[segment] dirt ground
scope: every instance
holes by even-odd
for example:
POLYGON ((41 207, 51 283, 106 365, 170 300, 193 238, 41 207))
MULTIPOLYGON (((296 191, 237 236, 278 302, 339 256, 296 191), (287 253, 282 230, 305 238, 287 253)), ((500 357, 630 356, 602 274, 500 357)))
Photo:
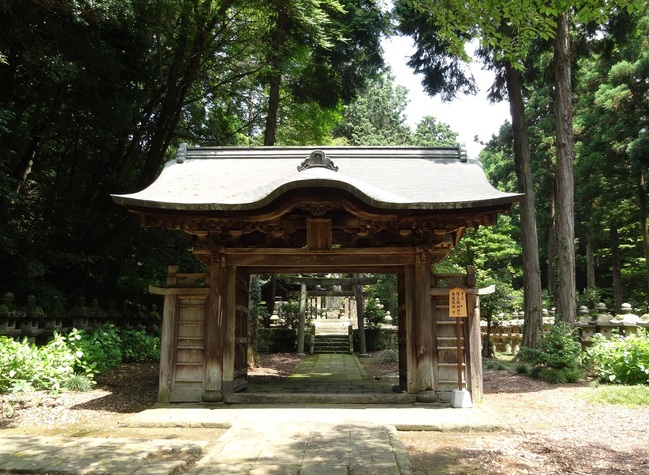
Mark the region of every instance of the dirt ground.
MULTIPOLYGON (((649 408, 628 408, 621 406, 600 406, 589 403, 583 396, 593 389, 586 385, 550 385, 525 376, 500 371, 484 370, 485 399, 480 405, 511 424, 512 430, 484 433, 399 432, 399 436, 406 447, 416 475, 441 474, 610 474, 623 475, 649 474, 649 408)), ((148 408, 156 401, 158 382, 158 364, 125 365, 101 377, 95 389, 87 393, 65 392, 54 395, 38 392, 30 394, 0 395, 0 429, 2 433, 109 437, 194 438, 214 441, 223 433, 220 429, 142 429, 121 427, 118 422, 127 415, 148 408)), ((273 381, 286 376, 300 359, 296 355, 288 354, 262 355, 261 366, 250 371, 250 379, 260 381, 273 381)), ((398 371, 395 363, 380 363, 378 357, 367 371, 372 374, 389 374, 398 371)))
POLYGON ((622 406, 608 406, 589 404, 584 395, 594 389, 588 385, 551 385, 523 375, 491 370, 484 370, 485 397, 480 406, 512 424, 512 430, 487 433, 400 432, 400 437, 407 449, 416 475, 449 474, 511 475, 524 474, 575 474, 630 475, 649 474, 649 408, 629 408, 622 406))

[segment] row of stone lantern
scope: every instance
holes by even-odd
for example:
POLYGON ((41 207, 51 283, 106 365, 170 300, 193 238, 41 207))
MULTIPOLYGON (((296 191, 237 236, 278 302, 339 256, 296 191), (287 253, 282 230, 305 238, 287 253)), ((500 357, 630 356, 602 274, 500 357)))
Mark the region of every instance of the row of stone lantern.
POLYGON ((579 329, 582 342, 588 342, 593 336, 596 333, 602 334, 604 338, 610 339, 615 329, 621 335, 628 336, 636 334, 639 327, 649 328, 649 313, 641 316, 634 314, 632 306, 628 303, 622 304, 620 313, 614 316, 608 312, 605 303, 599 303, 597 306, 597 312, 594 316, 590 314, 588 307, 582 305, 579 309, 580 318, 577 323, 579 329))
POLYGON ((116 309, 114 303, 110 302, 105 310, 100 307, 97 299, 93 299, 88 306, 84 297, 79 297, 72 308, 68 310, 62 309, 46 313, 37 303, 35 295, 28 295, 25 306, 16 306, 14 296, 10 291, 3 295, 0 305, 0 335, 11 337, 28 337, 30 341, 37 341, 38 337, 48 338, 55 331, 61 333, 69 331, 75 328, 80 330, 95 328, 107 323, 126 328, 152 328, 159 323, 161 318, 154 304, 151 311, 143 315, 129 316, 128 312, 122 312, 116 309))
MULTIPOLYGON (((649 313, 641 316, 634 314, 631 304, 624 303, 619 314, 613 315, 607 311, 605 303, 599 303, 595 314, 591 314, 587 306, 580 306, 579 311, 580 318, 577 323, 580 339, 583 344, 587 344, 596 332, 602 335, 609 340, 614 333, 625 336, 636 334, 638 328, 649 328, 649 313)), ((490 341, 494 351, 514 354, 518 353, 522 339, 524 316, 523 312, 514 311, 510 320, 503 320, 491 327, 490 341)), ((555 320, 554 310, 543 309, 543 328, 546 333, 555 320)), ((483 320, 481 324, 483 336, 485 336, 487 323, 483 320)), ((501 318, 505 316, 501 314, 501 318)))

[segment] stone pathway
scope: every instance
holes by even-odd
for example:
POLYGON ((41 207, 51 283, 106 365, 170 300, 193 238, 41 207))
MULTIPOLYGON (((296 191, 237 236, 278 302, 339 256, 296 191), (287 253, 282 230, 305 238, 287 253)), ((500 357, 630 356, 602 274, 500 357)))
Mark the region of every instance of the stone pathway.
POLYGON ((287 380, 292 392, 284 403, 257 405, 226 405, 178 404, 154 407, 124 419, 120 425, 128 427, 173 427, 228 428, 214 444, 204 440, 149 440, 137 438, 100 438, 3 436, 0 431, 0 474, 156 474, 226 475, 231 474, 270 475, 408 475, 412 473, 407 455, 396 430, 492 430, 505 427, 494 416, 478 407, 467 409, 454 409, 431 404, 305 404, 285 403, 302 390, 329 395, 338 391, 350 391, 353 386, 372 384, 355 355, 325 355, 306 357, 287 380))
POLYGON ((168 440, 152 440, 132 438, 84 438, 53 436, 49 437, 25 436, 19 435, 3 436, 0 432, 0 474, 37 474, 62 475, 73 474, 78 475, 93 474, 131 474, 166 475, 176 473, 188 464, 199 458, 207 445, 208 441, 168 440))
POLYGON ((271 475, 402 475, 411 473, 410 462, 394 428, 382 427, 373 424, 345 423, 315 423, 293 420, 270 424, 269 423, 243 426, 237 425, 228 430, 218 441, 215 447, 186 473, 196 475, 220 475, 224 474, 271 475))

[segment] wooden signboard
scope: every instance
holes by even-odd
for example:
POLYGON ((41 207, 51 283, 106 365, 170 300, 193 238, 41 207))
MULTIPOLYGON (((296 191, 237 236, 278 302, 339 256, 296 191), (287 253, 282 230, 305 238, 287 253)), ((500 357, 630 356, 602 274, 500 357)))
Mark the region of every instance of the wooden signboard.
POLYGON ((456 318, 456 332, 457 354, 458 387, 461 392, 463 388, 462 378, 462 358, 461 335, 460 322, 459 318, 464 318, 468 317, 467 311, 466 290, 459 287, 454 287, 449 290, 449 316, 456 318))
POLYGON ((466 293, 465 289, 458 287, 449 289, 449 317, 455 317, 460 318, 468 316, 467 309, 466 293))

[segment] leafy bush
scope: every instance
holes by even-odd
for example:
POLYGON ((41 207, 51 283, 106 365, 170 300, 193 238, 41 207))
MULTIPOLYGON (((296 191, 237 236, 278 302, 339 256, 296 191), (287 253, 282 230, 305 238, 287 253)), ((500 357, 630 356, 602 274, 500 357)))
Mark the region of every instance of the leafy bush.
POLYGON ((0 393, 11 392, 30 392, 36 390, 58 391, 62 388, 79 391, 89 391, 94 384, 93 378, 96 374, 104 372, 125 362, 139 362, 159 359, 160 353, 160 339, 138 330, 130 330, 120 331, 112 325, 105 325, 96 329, 87 331, 73 329, 66 337, 55 333, 52 341, 41 347, 28 343, 26 339, 21 342, 0 335, 0 393))
POLYGON ((64 387, 70 391, 85 392, 90 391, 96 383, 92 378, 84 374, 74 374, 64 382, 64 387))
POLYGON ((381 324, 385 323, 386 312, 381 304, 377 300, 373 299, 369 299, 366 304, 364 310, 364 316, 367 321, 366 329, 380 328, 381 324))
POLYGON ((64 383, 74 372, 74 368, 78 364, 80 355, 68 347, 64 337, 55 333, 53 340, 46 345, 39 347, 28 343, 26 339, 21 342, 17 342, 7 337, 0 337, 0 392, 27 392, 35 390, 43 390, 56 391, 60 390, 64 383))
POLYGON ((522 364, 517 364, 515 368, 515 372, 518 374, 529 374, 530 372, 530 370, 527 364, 521 363, 522 364))
POLYGON ((74 329, 68 337, 68 344, 73 350, 82 352, 83 356, 75 370, 75 371, 91 375, 102 373, 121 364, 122 360, 121 338, 116 327, 110 324, 106 324, 95 329, 87 331, 74 329))
POLYGON ((601 382, 627 385, 644 384, 649 384, 649 335, 645 329, 640 328, 637 335, 631 335, 625 338, 618 335, 612 335, 611 340, 607 340, 601 335, 596 335, 590 340, 594 343, 587 351, 587 362, 601 382))
POLYGON ((383 351, 383 361, 386 362, 394 363, 399 361, 399 354, 397 350, 392 349, 388 349, 383 351))
POLYGON ((541 349, 523 347, 519 354, 519 358, 534 365, 529 373, 533 377, 552 383, 576 382, 584 376, 581 347, 575 329, 563 322, 558 322, 542 337, 541 349))
POLYGON ((131 362, 140 362, 145 361, 158 360, 160 356, 160 338, 155 336, 150 335, 144 331, 138 330, 125 330, 120 333, 121 343, 122 361, 126 363, 131 362))
POLYGON ((507 367, 501 362, 496 359, 489 358, 485 358, 484 360, 483 358, 483 368, 492 370, 503 371, 507 370, 507 367))

